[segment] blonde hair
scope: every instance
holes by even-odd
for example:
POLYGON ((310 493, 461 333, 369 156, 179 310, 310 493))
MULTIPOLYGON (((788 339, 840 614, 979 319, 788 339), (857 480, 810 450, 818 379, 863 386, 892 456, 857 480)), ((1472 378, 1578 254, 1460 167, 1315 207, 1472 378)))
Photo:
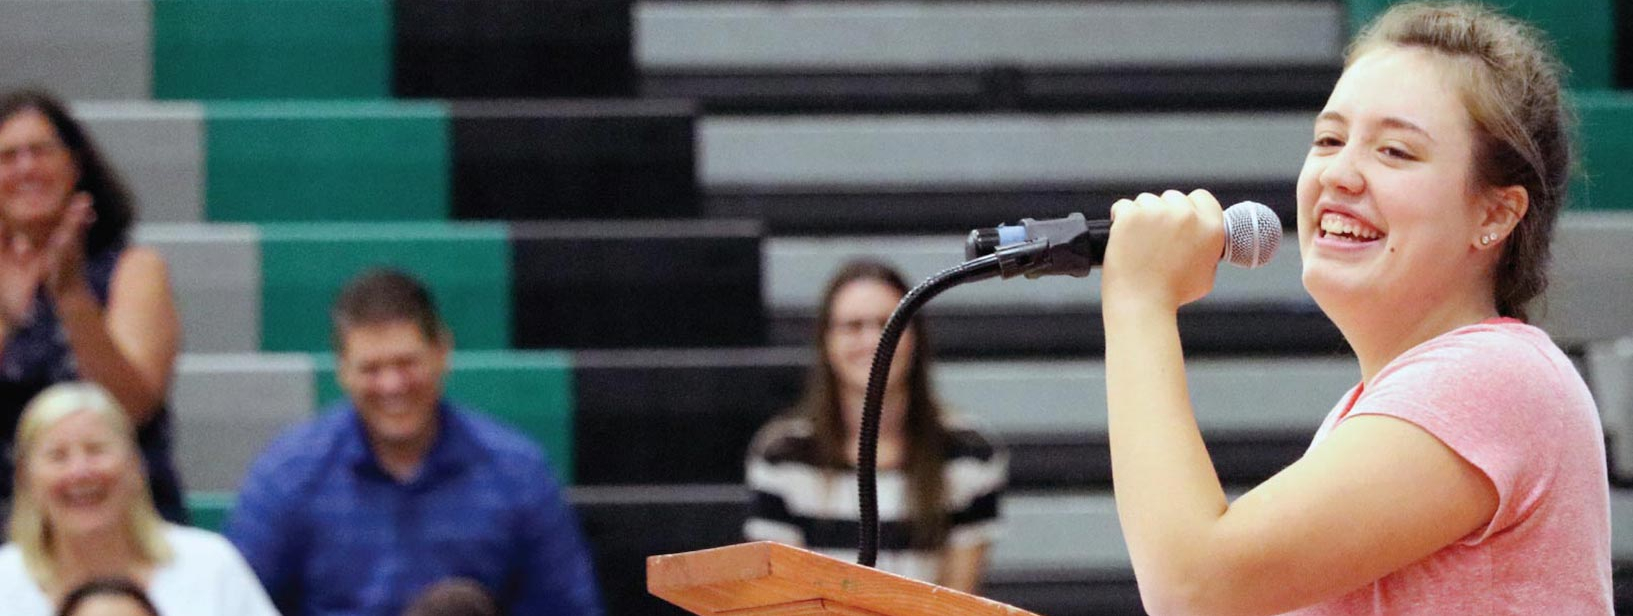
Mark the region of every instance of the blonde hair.
POLYGON ((1564 69, 1539 29, 1480 4, 1415 2, 1394 6, 1362 31, 1347 53, 1346 68, 1371 51, 1392 46, 1427 50, 1457 64, 1458 70, 1450 71, 1474 127, 1475 143, 1473 177, 1478 187, 1524 186, 1529 196, 1529 208, 1507 239, 1495 270, 1495 304, 1500 315, 1527 320, 1527 305, 1545 290, 1553 227, 1565 202, 1567 185, 1572 168, 1571 117, 1560 90, 1564 69))
MULTIPOLYGON (((9 526, 10 540, 18 546, 26 568, 35 581, 43 587, 52 585, 57 572, 53 549, 54 536, 49 522, 37 501, 34 489, 26 481, 30 456, 44 433, 66 418, 83 412, 92 414, 116 433, 133 456, 138 452, 134 428, 120 405, 100 385, 84 382, 70 382, 54 385, 44 390, 28 403, 19 421, 16 439, 15 490, 9 526)), ((126 514, 126 529, 141 558, 148 563, 160 563, 170 560, 172 552, 163 535, 163 524, 149 493, 145 471, 138 471, 136 493, 126 514)))

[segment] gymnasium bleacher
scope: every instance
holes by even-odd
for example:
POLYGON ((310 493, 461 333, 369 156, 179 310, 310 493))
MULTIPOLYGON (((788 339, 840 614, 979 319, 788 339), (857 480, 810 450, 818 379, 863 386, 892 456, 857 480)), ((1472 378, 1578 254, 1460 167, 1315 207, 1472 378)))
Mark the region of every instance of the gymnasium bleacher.
MULTIPOLYGON (((901 266, 915 282, 959 261, 969 228, 1076 211, 1102 217, 1115 197, 1170 187, 1215 189, 1223 201, 1262 200, 1291 221, 1293 188, 1314 116, 1339 72, 1346 37, 1388 0, 1175 0, 1170 2, 962 0, 279 0, 0 0, 0 90, 37 83, 68 97, 139 199, 138 240, 167 256, 187 338, 170 396, 177 419, 177 459, 199 525, 218 526, 245 467, 270 437, 337 397, 326 310, 341 282, 371 263, 403 267, 428 281, 457 337, 449 394, 491 412, 540 441, 582 516, 611 616, 683 613, 644 592, 644 556, 738 542, 747 494, 740 486, 742 455, 753 432, 800 393, 819 293, 832 269, 848 256, 878 256, 901 266)), ((1097 278, 981 282, 946 293, 924 311, 940 362, 934 375, 946 403, 985 424, 1012 449, 1012 487, 984 594, 1048 616, 1142 613, 1110 494, 1097 278)), ((1633 5, 1626 0, 1505 1, 1552 31, 1570 65, 1581 127, 1583 172, 1559 231, 1554 279, 1541 322, 1578 361, 1600 404, 1612 464, 1618 611, 1633 611, 1633 259, 1624 254, 1633 231, 1633 5)), ((1300 286, 1298 253, 1288 241, 1274 263, 1255 272, 1223 268, 1213 295, 1181 312, 1198 419, 1228 490, 1242 492, 1300 455, 1331 402, 1359 377, 1340 336, 1300 286)))

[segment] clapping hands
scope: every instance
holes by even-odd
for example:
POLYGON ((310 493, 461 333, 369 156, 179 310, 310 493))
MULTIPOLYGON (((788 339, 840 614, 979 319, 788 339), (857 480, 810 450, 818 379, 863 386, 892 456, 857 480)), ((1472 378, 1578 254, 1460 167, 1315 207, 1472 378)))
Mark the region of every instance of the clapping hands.
POLYGON ((0 222, 0 318, 9 326, 16 327, 32 321, 35 295, 42 285, 54 298, 84 285, 84 241, 86 232, 95 217, 92 207, 92 198, 88 193, 78 192, 70 196, 63 214, 42 245, 21 231, 0 222))

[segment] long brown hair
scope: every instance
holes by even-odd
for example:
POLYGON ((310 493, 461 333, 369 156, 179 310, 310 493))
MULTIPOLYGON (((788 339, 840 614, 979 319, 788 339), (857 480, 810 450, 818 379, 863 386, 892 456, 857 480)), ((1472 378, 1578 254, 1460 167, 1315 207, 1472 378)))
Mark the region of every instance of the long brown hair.
POLYGON ((1478 187, 1524 186, 1529 196, 1529 208, 1506 240, 1495 269, 1495 304, 1500 315, 1528 320, 1528 304, 1546 289, 1552 231, 1566 198, 1566 189, 1573 162, 1570 132, 1572 117, 1562 99, 1560 82, 1563 70, 1541 30, 1477 3, 1414 3, 1395 6, 1362 31, 1347 55, 1346 67, 1371 50, 1386 46, 1422 48, 1459 64, 1452 76, 1475 128, 1474 179, 1478 187))
MULTIPOLYGON (((943 504, 945 496, 944 466, 948 436, 942 420, 942 411, 929 386, 930 354, 924 328, 916 316, 911 323, 915 343, 905 375, 908 395, 904 429, 908 447, 904 468, 907 481, 913 548, 928 550, 939 549, 945 542, 948 524, 943 504)), ((830 363, 826 332, 832 327, 833 302, 839 291, 852 282, 878 281, 904 295, 909 289, 902 276, 890 266, 876 261, 858 260, 844 264, 829 282, 823 295, 816 326, 815 339, 818 358, 810 371, 804 395, 795 410, 811 421, 819 460, 826 468, 843 469, 850 467, 845 449, 847 438, 834 368, 830 363)))

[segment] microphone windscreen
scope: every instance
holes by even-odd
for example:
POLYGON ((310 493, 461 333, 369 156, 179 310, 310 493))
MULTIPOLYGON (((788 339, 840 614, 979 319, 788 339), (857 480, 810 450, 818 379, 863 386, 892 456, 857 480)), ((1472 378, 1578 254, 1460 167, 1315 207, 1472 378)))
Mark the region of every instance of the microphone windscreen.
POLYGON ((1266 264, 1273 258, 1282 237, 1282 227, 1279 218, 1273 210, 1262 204, 1250 201, 1244 201, 1231 206, 1224 213, 1224 227, 1226 238, 1223 260, 1244 268, 1255 268, 1266 264))

